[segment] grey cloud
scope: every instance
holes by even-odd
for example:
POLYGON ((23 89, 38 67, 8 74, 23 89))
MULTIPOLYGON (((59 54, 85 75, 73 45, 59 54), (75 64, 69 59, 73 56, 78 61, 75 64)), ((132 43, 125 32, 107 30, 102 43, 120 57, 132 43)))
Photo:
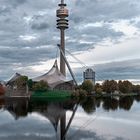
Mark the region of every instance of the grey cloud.
MULTIPOLYGON (((0 49, 0 79, 7 80, 12 75, 16 72, 18 72, 22 74, 28 75, 30 77, 37 76, 37 74, 39 75, 40 73, 34 73, 30 67, 31 66, 35 66, 40 64, 40 62, 45 61, 47 62, 51 58, 55 58, 56 54, 56 53, 53 46, 49 46, 51 47, 43 48, 21 48, 19 49, 18 47, 12 48, 6 48, 0 49)), ((47 65, 46 68, 47 70, 47 65)))
MULTIPOLYGON (((57 4, 61 1, 57 0, 44 0, 0 0, 0 6, 5 8, 0 8, 0 49, 1 63, 4 65, 1 65, 1 70, 4 72, 5 69, 7 69, 7 73, 14 67, 13 63, 21 63, 21 66, 25 66, 34 65, 34 63, 38 63, 42 60, 47 60, 55 57, 56 48, 51 46, 56 46, 57 43, 59 43, 59 30, 56 29, 56 9, 58 8, 57 4), (37 37, 34 39, 29 41, 21 39, 20 36, 27 36, 33 36, 37 37), (50 48, 40 48, 45 45, 46 46, 50 46, 50 48), (9 63, 6 68, 4 63, 7 64, 9 60, 9 63), (26 22, 25 18, 30 19, 26 22), (28 46, 29 50, 25 50, 28 46), (8 46, 11 49, 7 49, 8 46)), ((77 51, 86 50, 89 48, 93 48, 98 42, 102 42, 105 38, 109 38, 113 41, 116 41, 123 36, 123 33, 114 31, 110 26, 94 27, 89 27, 85 29, 82 26, 88 23, 104 22, 114 22, 117 20, 130 19, 140 15, 140 2, 135 0, 131 1, 132 0, 106 0, 81 0, 69 1, 67 0, 68 6, 70 10, 70 14, 69 18, 70 22, 70 28, 65 32, 68 38, 66 44, 66 48, 73 52, 77 51), (77 28, 81 27, 81 29, 77 28)))
POLYGON ((128 0, 116 0, 118 1, 110 0, 107 1, 103 0, 98 1, 96 0, 92 0, 82 1, 84 0, 78 1, 78 0, 76 1, 75 10, 72 10, 72 17, 79 16, 86 22, 87 20, 90 21, 100 21, 104 20, 104 21, 120 19, 127 19, 132 18, 139 15, 140 10, 138 4, 140 3, 135 0, 134 1, 128 0))
POLYGON ((47 20, 45 16, 35 15, 37 16, 35 16, 32 18, 33 20, 31 27, 32 29, 39 30, 47 30, 45 29, 49 28, 49 24, 47 22, 46 24, 47 20))
POLYGON ((100 77, 96 76, 101 79, 101 78, 104 79, 140 79, 140 66, 139 62, 140 60, 138 59, 136 60, 130 60, 118 62, 114 62, 101 65, 97 65, 95 66, 95 70, 96 70, 100 77))
POLYGON ((108 28, 104 26, 102 27, 93 27, 87 28, 82 31, 82 33, 89 35, 92 34, 93 36, 97 36, 98 38, 103 39, 109 37, 114 38, 115 37, 119 37, 123 35, 123 33, 121 32, 117 32, 112 29, 108 28))
POLYGON ((9 7, 1 6, 0 9, 0 15, 6 15, 6 14, 11 12, 11 8, 9 7))
POLYGON ((25 3, 26 3, 27 0, 9 0, 11 1, 7 0, 2 0, 2 3, 7 3, 5 4, 13 6, 13 8, 17 8, 16 7, 25 3))
POLYGON ((82 28, 82 25, 79 30, 78 28, 74 29, 72 27, 71 32, 66 33, 68 34, 69 38, 66 43, 68 49, 72 51, 76 51, 85 50, 93 48, 96 44, 103 41, 103 39, 108 38, 113 39, 111 40, 115 42, 118 38, 119 38, 125 35, 121 32, 117 32, 112 29, 111 28, 106 26, 100 27, 94 27, 82 28), (83 43, 80 42, 82 41, 83 43))
MULTIPOLYGON (((133 59, 135 60, 130 60, 114 62, 107 63, 95 65, 96 66, 91 66, 96 73, 96 79, 97 81, 108 80, 106 79, 113 80, 111 79, 118 80, 131 79, 135 79, 140 80, 140 63, 139 65, 140 59, 133 59)), ((76 79, 80 82, 83 81, 83 72, 86 68, 87 67, 82 67, 78 69, 75 69, 74 71, 76 75, 76 79)))
MULTIPOLYGON (((37 48, 20 48, 20 49, 17 47, 13 48, 6 48, 0 49, 1 50, 0 52, 0 56, 4 59, 5 57, 5 60, 8 59, 8 61, 15 63, 19 63, 26 64, 26 66, 31 64, 32 63, 39 62, 37 61, 42 61, 46 60, 46 61, 51 58, 54 58, 55 56, 54 52, 53 51, 54 47, 51 47, 47 48, 49 47, 37 48)), ((1 60, 0 61, 2 64, 1 60)))

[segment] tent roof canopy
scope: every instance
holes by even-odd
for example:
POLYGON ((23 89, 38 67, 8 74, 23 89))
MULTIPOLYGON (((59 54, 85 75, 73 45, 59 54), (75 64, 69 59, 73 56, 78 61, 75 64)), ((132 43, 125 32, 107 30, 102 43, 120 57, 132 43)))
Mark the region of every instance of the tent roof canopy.
POLYGON ((59 71, 57 63, 57 60, 55 60, 54 64, 50 70, 46 73, 42 75, 32 79, 34 82, 38 82, 42 80, 47 82, 50 87, 53 88, 59 84, 67 82, 70 82, 68 81, 67 81, 65 76, 59 71))

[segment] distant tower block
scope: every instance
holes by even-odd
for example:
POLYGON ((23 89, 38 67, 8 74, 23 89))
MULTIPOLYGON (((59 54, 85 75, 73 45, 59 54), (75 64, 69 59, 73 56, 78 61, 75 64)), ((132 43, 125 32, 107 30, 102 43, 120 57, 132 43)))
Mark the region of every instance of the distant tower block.
MULTIPOLYGON (((64 0, 61 0, 61 4, 57 5, 61 7, 57 10, 56 14, 58 18, 57 21, 57 28, 60 29, 60 45, 63 52, 65 55, 65 29, 69 28, 68 27, 68 20, 66 19, 69 15, 68 14, 68 10, 64 7, 66 7, 66 4, 64 4, 64 0)), ((60 71, 65 77, 66 75, 66 73, 65 62, 62 55, 60 53, 60 71)))
POLYGON ((86 80, 91 80, 95 86, 95 72, 91 69, 90 68, 86 69, 86 70, 83 74, 84 78, 84 82, 86 80))

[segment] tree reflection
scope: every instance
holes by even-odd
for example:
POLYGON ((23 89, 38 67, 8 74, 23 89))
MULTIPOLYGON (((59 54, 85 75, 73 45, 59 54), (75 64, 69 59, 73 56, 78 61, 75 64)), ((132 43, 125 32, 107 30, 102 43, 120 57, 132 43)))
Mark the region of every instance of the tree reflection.
POLYGON ((5 102, 5 100, 4 99, 0 99, 0 109, 4 106, 5 102))
POLYGON ((135 100, 138 102, 140 102, 140 95, 136 96, 135 95, 135 100))
POLYGON ((118 100, 114 98, 110 97, 105 97, 107 98, 103 98, 103 103, 102 107, 106 110, 109 111, 110 110, 114 110, 118 109, 118 100))
POLYGON ((87 98, 86 99, 84 102, 83 101, 81 105, 85 112, 89 114, 91 114, 96 110, 95 103, 95 98, 89 97, 87 98))
POLYGON ((125 96, 127 97, 120 97, 119 102, 119 108, 121 108, 125 110, 130 110, 133 104, 134 98, 133 97, 129 97, 125 96))
POLYGON ((96 102, 95 103, 97 108, 99 108, 101 105, 102 99, 100 98, 96 98, 96 102))

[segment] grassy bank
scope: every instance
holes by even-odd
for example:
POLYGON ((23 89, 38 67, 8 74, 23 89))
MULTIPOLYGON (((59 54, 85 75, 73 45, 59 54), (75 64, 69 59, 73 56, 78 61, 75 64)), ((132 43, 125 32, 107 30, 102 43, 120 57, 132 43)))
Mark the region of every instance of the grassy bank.
POLYGON ((33 95, 32 93, 31 98, 64 98, 71 97, 71 93, 69 91, 55 90, 49 90, 47 91, 37 91, 33 92, 33 95))

